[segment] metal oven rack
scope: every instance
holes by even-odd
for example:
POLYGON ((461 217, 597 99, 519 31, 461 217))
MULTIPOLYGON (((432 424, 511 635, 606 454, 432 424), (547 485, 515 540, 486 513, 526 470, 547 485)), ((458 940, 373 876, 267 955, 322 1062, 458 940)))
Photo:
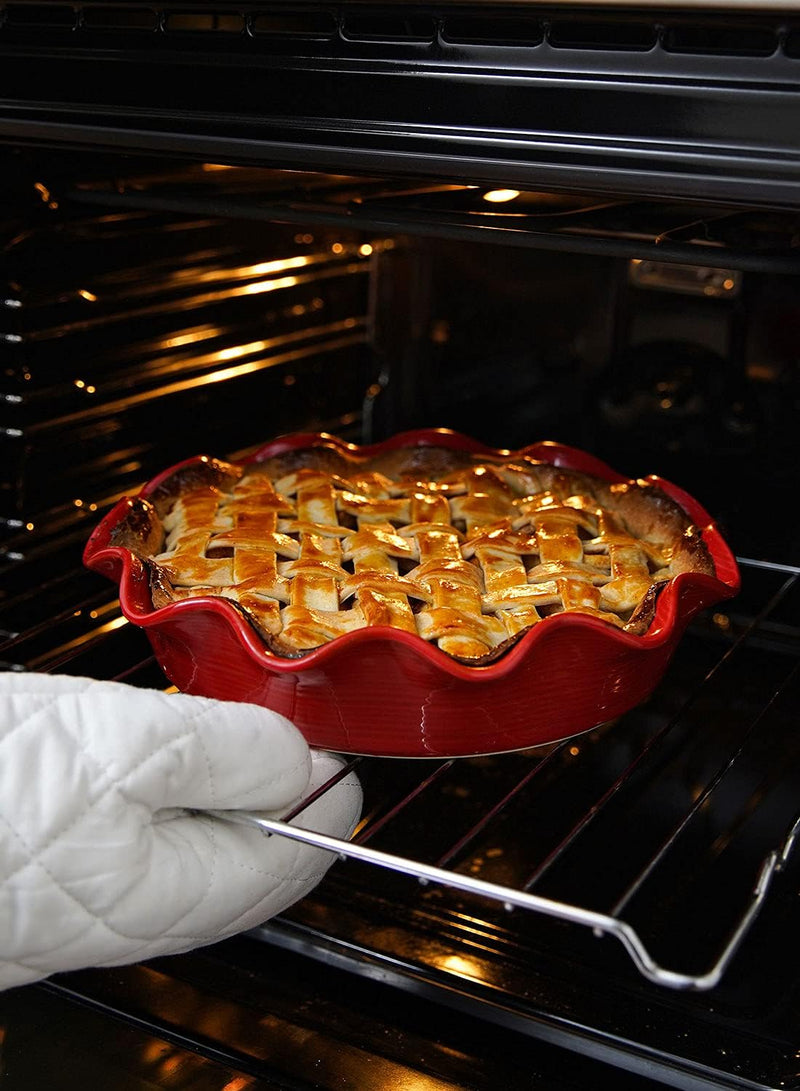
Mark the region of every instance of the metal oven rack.
MULTIPOLYGON (((291 824, 312 802, 364 761, 359 757, 349 763, 338 776, 279 821, 244 812, 210 812, 220 819, 254 826, 269 835, 276 834, 337 853, 341 860, 353 859, 414 877, 423 885, 435 883, 500 903, 505 910, 524 909, 587 927, 597 935, 612 935, 622 943, 639 971, 653 983, 674 988, 706 990, 716 986, 762 908, 775 875, 787 865, 800 831, 800 813, 782 842, 765 857, 751 893, 725 945, 704 973, 684 974, 657 964, 634 927, 621 918, 622 912, 688 822, 707 805, 710 798, 741 753, 741 749, 721 768, 672 834, 658 849, 609 913, 600 913, 588 908, 543 897, 532 892, 535 882, 564 854, 599 811, 594 808, 581 818, 531 877, 519 889, 372 848, 367 844, 372 832, 368 827, 349 843, 291 824)), ((563 743, 531 771, 526 771, 501 802, 463 834, 443 856, 449 860, 461 854, 512 797, 525 790, 546 762, 569 744, 563 743)), ((452 764, 448 762, 440 765, 392 808, 391 819, 401 818, 404 808, 411 803, 452 764)), ((606 799, 621 789, 638 764, 638 757, 610 788, 606 799)))
MULTIPOLYGON (((576 756, 581 748, 607 746, 610 728, 525 753, 500 796, 465 828, 451 831, 449 844, 440 849, 433 860, 388 851, 380 846, 386 829, 398 825, 426 794, 433 796, 459 762, 438 760, 407 762, 358 757, 350 760, 336 781, 354 769, 367 784, 372 782, 371 766, 404 766, 396 785, 406 786, 392 802, 374 803, 351 842, 342 842, 302 827, 304 809, 332 785, 325 785, 280 821, 240 812, 234 820, 335 852, 343 859, 356 860, 416 878, 420 884, 437 884, 498 903, 507 911, 523 909, 583 926, 600 935, 611 935, 620 941, 641 973, 652 982, 674 988, 705 990, 715 988, 762 908, 777 874, 787 866, 800 829, 800 814, 769 832, 767 853, 758 861, 753 882, 744 889, 727 937, 703 970, 690 974, 658 964, 635 927, 622 914, 692 824, 698 822, 735 777, 763 723, 797 682, 796 667, 777 683, 765 680, 763 702, 744 728, 732 734, 702 786, 693 788, 690 804, 673 821, 607 912, 538 894, 541 881, 566 858, 589 828, 598 824, 605 808, 614 806, 648 762, 653 765, 705 694, 726 671, 750 649, 782 642, 789 664, 800 632, 775 618, 800 591, 800 567, 739 557, 747 587, 759 577, 769 590, 767 600, 748 618, 720 612, 696 628, 710 630, 719 641, 719 658, 697 672, 696 685, 671 716, 647 732, 584 813, 578 813, 529 873, 515 883, 482 878, 459 867, 486 832, 520 796, 531 795, 566 756, 576 756)), ((0 630, 6 635, 0 646, 3 669, 57 670, 81 674, 92 663, 92 674, 141 685, 166 684, 144 642, 120 614, 118 603, 96 587, 91 595, 81 596, 80 588, 96 582, 89 574, 74 570, 44 586, 44 595, 61 600, 66 585, 79 593, 43 620, 18 631, 14 623, 34 597, 43 598, 38 580, 28 589, 20 578, 28 568, 36 581, 40 561, 35 551, 5 571, 17 591, 0 598, 0 630), (122 648, 123 643, 136 650, 133 656, 122 648)), ((753 795, 742 799, 742 807, 754 806, 759 800, 753 795)), ((730 836, 735 838, 737 818, 732 818, 730 836)))
MULTIPOLYGON (((743 592, 726 610, 701 618, 686 636, 661 687, 648 704, 616 723, 542 751, 454 761, 352 759, 365 793, 364 817, 350 844, 302 829, 302 805, 280 822, 242 815, 268 832, 326 847, 342 857, 316 892, 253 937, 465 1006, 479 1004, 501 1022, 572 1045, 557 1008, 566 973, 625 989, 630 1005, 652 981, 669 1017, 680 1019, 680 997, 707 996, 736 1005, 742 979, 775 970, 775 942, 762 936, 794 875, 800 750, 791 708, 798 684, 796 623, 800 568, 741 557, 743 592), (556 987, 534 1018, 525 984, 561 961, 556 987), (631 964, 595 939, 605 934, 618 938, 632 960, 631 964)), ((127 623, 103 582, 69 564, 58 578, 40 581, 43 562, 57 572, 59 555, 76 556, 75 541, 85 536, 87 516, 76 511, 72 532, 18 560, 1 573, 0 623, 7 634, 0 648, 4 669, 60 670, 149 686, 165 684, 141 634, 127 623), (20 630, 15 623, 33 600, 48 617, 20 630)), ((748 1074, 741 1086, 771 1086, 763 1055, 739 1049, 737 1069, 748 1074)), ((615 1053, 597 1010, 589 1034, 599 1057, 615 1053)), ((705 1086, 687 1058, 676 1086, 705 1086)), ((781 1045, 768 1063, 779 1070, 788 1061, 781 1045)), ((733 1032, 715 1027, 723 1042, 733 1032)))

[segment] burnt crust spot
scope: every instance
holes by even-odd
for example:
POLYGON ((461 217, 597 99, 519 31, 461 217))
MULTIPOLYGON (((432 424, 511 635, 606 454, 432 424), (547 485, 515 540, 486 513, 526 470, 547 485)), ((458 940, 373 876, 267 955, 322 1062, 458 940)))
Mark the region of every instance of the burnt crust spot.
POLYGON ((715 569, 711 556, 698 528, 694 526, 688 526, 679 541, 672 559, 672 568, 676 575, 682 572, 698 572, 711 576, 715 576, 715 569))
POLYGON ((148 498, 162 518, 182 493, 205 486, 212 486, 225 490, 230 489, 243 474, 243 468, 217 459, 205 457, 177 470, 158 485, 148 498))
POLYGON ((162 524, 155 507, 146 499, 140 497, 131 500, 125 518, 114 527, 109 536, 109 545, 126 548, 142 559, 160 551, 164 536, 162 524))
POLYGON ((624 631, 636 635, 642 635, 647 632, 654 618, 658 597, 665 584, 661 583, 655 583, 650 587, 641 601, 623 627, 624 631))

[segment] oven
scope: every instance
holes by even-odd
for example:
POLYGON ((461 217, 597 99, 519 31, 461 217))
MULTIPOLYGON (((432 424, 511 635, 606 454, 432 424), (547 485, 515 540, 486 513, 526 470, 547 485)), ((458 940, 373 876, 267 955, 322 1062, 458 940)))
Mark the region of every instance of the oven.
MULTIPOLYGON (((29 2, 7 0, 0 15, 0 154, 2 169, 0 661, 4 670, 56 671, 167 688, 144 635, 121 616, 114 587, 81 565, 82 546, 103 514, 162 468, 200 452, 236 458, 281 432, 319 429, 362 444, 417 427, 450 427, 502 448, 550 438, 587 449, 630 476, 656 472, 688 489, 711 511, 740 560, 742 593, 693 622, 652 698, 617 721, 543 749, 455 760, 350 758, 365 792, 364 816, 352 842, 326 845, 340 857, 314 893, 253 933, 198 952, 137 966, 68 974, 0 996, 1 1071, 11 1086, 249 1088, 597 1088, 791 1088, 800 1080, 797 829, 800 818, 798 707, 797 419, 800 391, 800 19, 789 6, 502 4, 29 2)), ((324 840, 274 823, 270 835, 324 840)))

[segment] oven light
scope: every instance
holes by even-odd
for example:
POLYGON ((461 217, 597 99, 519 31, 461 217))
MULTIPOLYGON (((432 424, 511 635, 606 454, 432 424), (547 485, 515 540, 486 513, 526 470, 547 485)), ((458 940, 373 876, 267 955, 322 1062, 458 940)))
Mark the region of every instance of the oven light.
POLYGON ((511 201, 520 196, 520 191, 512 189, 495 189, 487 192, 483 194, 483 200, 492 203, 503 203, 511 201))
POLYGON ((96 302, 98 297, 90 291, 85 289, 80 289, 77 294, 84 299, 90 302, 96 302))
POLYGON ((360 255, 365 257, 370 256, 373 252, 373 248, 371 244, 365 243, 360 246, 358 251, 360 255))

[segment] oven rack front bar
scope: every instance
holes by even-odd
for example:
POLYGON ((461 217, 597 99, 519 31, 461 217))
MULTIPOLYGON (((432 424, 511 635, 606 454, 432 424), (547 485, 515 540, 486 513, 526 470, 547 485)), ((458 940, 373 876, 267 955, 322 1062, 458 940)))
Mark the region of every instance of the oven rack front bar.
POLYGON ((662 966, 653 958, 634 927, 620 918, 482 880, 476 877, 436 867, 294 826, 288 823, 246 812, 207 811, 211 817, 233 823, 253 826, 268 834, 275 834, 335 853, 342 859, 355 859, 417 878, 422 884, 433 883, 499 902, 509 911, 518 907, 592 929, 596 935, 611 935, 620 941, 643 976, 656 984, 678 989, 710 990, 717 985, 763 906, 774 877, 787 864, 800 831, 800 814, 782 844, 767 856, 764 861, 750 901, 724 947, 706 972, 696 975, 681 973, 662 966))
MULTIPOLYGON (((664 742, 681 717, 679 713, 650 738, 603 797, 579 819, 572 829, 525 881, 514 886, 488 881, 447 867, 517 793, 526 790, 530 779, 569 745, 570 739, 552 749, 532 771, 523 772, 519 781, 493 810, 487 813, 433 864, 371 847, 365 843, 396 818, 450 768, 452 761, 441 762, 433 772, 426 771, 418 784, 376 821, 367 822, 348 843, 293 824, 303 811, 334 783, 368 759, 355 757, 336 778, 303 801, 280 821, 251 813, 214 812, 221 819, 253 826, 270 835, 280 835, 334 852, 343 860, 357 860, 417 879, 423 886, 430 883, 500 903, 506 910, 523 909, 591 929, 596 936, 611 935, 623 945, 637 970, 655 984, 678 990, 709 991, 717 986, 763 908, 774 881, 792 857, 800 832, 800 811, 794 817, 787 831, 776 834, 776 843, 761 862, 754 884, 723 944, 702 972, 686 973, 662 964, 654 957, 634 925, 622 917, 623 912, 686 827, 699 814, 741 758, 747 740, 758 728, 762 718, 796 679, 799 668, 795 667, 777 690, 769 695, 737 747, 728 753, 668 838, 660 845, 609 912, 599 912, 577 904, 538 895, 531 889, 603 810, 604 805, 628 782, 644 758, 664 742)), ((737 560, 744 569, 768 571, 787 578, 707 675, 693 696, 697 696, 736 648, 755 633, 780 602, 799 585, 800 567, 741 557, 737 560)))

